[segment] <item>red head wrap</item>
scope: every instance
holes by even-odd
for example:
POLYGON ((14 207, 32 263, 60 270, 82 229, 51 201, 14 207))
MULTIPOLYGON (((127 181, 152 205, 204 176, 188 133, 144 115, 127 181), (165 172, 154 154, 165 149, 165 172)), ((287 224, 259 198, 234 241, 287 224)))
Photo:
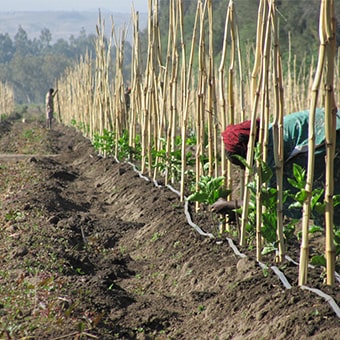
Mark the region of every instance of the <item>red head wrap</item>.
POLYGON ((234 154, 234 153, 246 158, 247 148, 250 132, 251 124, 251 120, 246 121, 239 124, 229 125, 222 134, 224 144, 227 151, 234 154))

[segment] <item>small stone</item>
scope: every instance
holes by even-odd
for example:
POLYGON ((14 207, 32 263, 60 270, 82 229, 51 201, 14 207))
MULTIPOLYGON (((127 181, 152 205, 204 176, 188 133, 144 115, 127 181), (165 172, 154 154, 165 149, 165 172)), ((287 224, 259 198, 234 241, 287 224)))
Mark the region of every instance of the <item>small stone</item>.
POLYGON ((118 171, 119 175, 123 175, 126 171, 127 170, 123 168, 119 168, 118 171))
POLYGON ((58 216, 53 216, 49 218, 48 221, 50 224, 57 225, 60 219, 58 216))
POLYGON ((14 253, 14 257, 22 257, 28 254, 28 249, 25 247, 19 247, 14 253))
POLYGON ((23 206, 23 210, 27 210, 31 209, 30 203, 26 203, 24 207, 23 206))

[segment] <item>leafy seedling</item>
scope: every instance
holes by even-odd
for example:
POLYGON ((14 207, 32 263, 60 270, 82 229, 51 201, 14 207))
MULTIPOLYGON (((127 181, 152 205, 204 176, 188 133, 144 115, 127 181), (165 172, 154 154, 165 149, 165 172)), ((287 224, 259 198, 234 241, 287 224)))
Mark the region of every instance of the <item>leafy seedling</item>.
POLYGON ((226 198, 231 192, 231 190, 226 189, 224 186, 225 177, 223 176, 216 177, 206 176, 201 176, 200 180, 197 184, 198 190, 192 194, 188 197, 188 201, 194 201, 205 204, 212 204, 216 202, 220 198, 226 198))

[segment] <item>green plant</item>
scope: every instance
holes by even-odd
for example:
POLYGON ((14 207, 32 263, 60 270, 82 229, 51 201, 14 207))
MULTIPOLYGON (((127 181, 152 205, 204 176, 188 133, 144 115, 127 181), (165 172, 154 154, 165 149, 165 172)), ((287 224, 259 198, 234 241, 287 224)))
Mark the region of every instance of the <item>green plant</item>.
POLYGON ((99 152, 105 153, 109 156, 113 154, 114 149, 114 145, 115 133, 111 131, 104 129, 103 134, 104 135, 99 135, 98 133, 94 134, 93 145, 96 151, 99 152))
MULTIPOLYGON (((290 197, 295 201, 288 208, 295 209, 301 209, 306 198, 307 193, 305 189, 306 181, 306 170, 301 166, 297 164, 293 164, 293 178, 288 178, 288 182, 296 189, 299 190, 294 194, 290 194, 290 197)), ((314 219, 314 222, 320 222, 320 224, 324 224, 322 222, 325 211, 325 202, 320 200, 323 196, 324 192, 324 188, 315 188, 312 190, 311 207, 311 218, 314 219)), ((336 256, 340 254, 340 231, 338 227, 334 225, 334 242, 336 250, 336 256)), ((324 255, 314 255, 311 259, 311 263, 314 265, 326 266, 326 260, 324 255)), ((309 227, 308 234, 323 233, 325 228, 317 225, 313 225, 309 227)), ((340 204, 340 195, 333 195, 333 203, 334 207, 340 204)), ((298 239, 301 239, 301 231, 297 235, 298 239)))
MULTIPOLYGON (((334 226, 334 238, 335 252, 335 256, 339 256, 340 254, 340 229, 338 226, 334 226)), ((316 254, 318 255, 313 255, 311 258, 311 264, 317 266, 321 266, 326 267, 326 259, 324 255, 325 254, 316 254)), ((324 229, 320 227, 316 226, 311 226, 309 229, 309 233, 312 234, 319 232, 323 233, 324 229)))
POLYGON ((33 129, 28 129, 24 131, 23 134, 24 138, 25 138, 30 141, 33 141, 34 140, 33 136, 34 138, 34 134, 35 134, 33 129))
POLYGON ((263 269, 262 267, 262 271, 263 275, 265 278, 268 277, 269 273, 268 267, 264 267, 263 269))
POLYGON ((135 328, 135 331, 138 333, 144 333, 145 331, 146 330, 142 327, 137 327, 139 328, 135 328))
POLYGON ((141 151, 140 136, 138 135, 136 136, 135 143, 136 146, 134 150, 129 144, 129 135, 127 130, 123 130, 123 131, 120 137, 117 142, 118 144, 118 156, 117 154, 118 159, 136 159, 134 160, 142 158, 141 157, 141 151))
MULTIPOLYGON (((264 240, 264 247, 262 251, 263 256, 277 249, 277 236, 276 232, 277 228, 277 189, 269 186, 272 180, 273 173, 268 164, 263 161, 258 146, 255 150, 254 158, 258 165, 255 175, 255 181, 249 183, 248 187, 250 191, 250 196, 248 212, 248 221, 246 228, 251 240, 255 237, 256 219, 256 207, 257 203, 256 196, 257 192, 256 179, 259 174, 261 175, 262 184, 261 189, 261 203, 264 208, 262 211, 262 221, 261 234, 264 240)), ((254 169, 248 165, 244 159, 240 157, 240 161, 254 174, 254 169)), ((284 204, 288 196, 288 191, 284 191, 282 197, 284 204)), ((286 229, 287 232, 291 232, 291 229, 286 229)), ((239 209, 240 214, 242 209, 239 209)))
MULTIPOLYGON (((322 227, 314 225, 312 225, 310 226, 309 227, 308 233, 310 234, 314 234, 318 232, 324 233, 324 229, 322 227)), ((297 234, 298 241, 299 240, 301 240, 302 235, 302 231, 299 231, 297 234)))
MULTIPOLYGON (((306 198, 307 194, 305 189, 306 181, 306 170, 301 166, 297 164, 293 164, 293 178, 287 178, 288 182, 296 189, 298 190, 296 193, 288 195, 295 201, 288 207, 291 209, 301 209, 306 198)), ((324 192, 323 188, 316 187, 312 190, 311 205, 311 218, 315 219, 319 221, 323 216, 325 212, 325 202, 320 199, 323 197, 324 192)), ((340 195, 333 195, 333 203, 334 207, 340 204, 340 195)))
POLYGON ((176 248, 180 247, 181 243, 181 241, 176 241, 173 245, 174 248, 176 248))
POLYGON ((116 145, 116 134, 115 132, 104 129, 102 136, 97 133, 94 135, 93 144, 94 147, 97 152, 105 153, 108 157, 113 155, 117 149, 117 155, 116 155, 119 160, 134 159, 136 160, 141 158, 141 150, 140 137, 138 134, 135 139, 135 148, 132 148, 129 144, 129 136, 127 130, 123 130, 122 134, 118 139, 116 145))
POLYGON ((24 213, 23 213, 19 211, 15 211, 11 209, 6 213, 5 214, 5 220, 8 221, 16 221, 24 218, 24 213))
POLYGON ((197 137, 194 131, 190 131, 189 134, 186 139, 186 145, 191 146, 195 146, 197 143, 197 137))
POLYGON ((156 241, 161 237, 161 233, 157 232, 155 232, 152 237, 151 240, 151 241, 155 242, 156 241))
MULTIPOLYGON (((181 174, 181 170, 182 158, 181 149, 179 148, 181 144, 181 137, 177 135, 175 142, 177 149, 167 153, 166 148, 166 143, 165 139, 161 138, 161 146, 160 150, 156 150, 153 148, 152 154, 154 159, 158 159, 157 163, 153 164, 153 167, 158 169, 162 173, 168 173, 169 176, 175 178, 176 181, 180 180, 181 174)), ((194 166, 195 162, 192 152, 186 152, 186 163, 187 167, 194 166)), ((190 169, 186 171, 188 175, 190 172, 190 169)))
POLYGON ((188 201, 196 201, 200 203, 207 204, 212 204, 216 202, 218 198, 226 198, 231 192, 231 190, 226 189, 224 186, 225 177, 223 176, 216 177, 206 176, 201 176, 200 180, 197 184, 199 189, 193 193, 188 197, 188 201))
MULTIPOLYGON (((297 164, 293 164, 293 178, 289 178, 287 179, 289 183, 293 187, 298 190, 296 193, 288 195, 295 201, 289 205, 289 209, 301 209, 305 200, 307 196, 307 193, 305 189, 306 183, 306 170, 301 166, 297 164)), ((313 218, 319 217, 324 214, 325 207, 325 203, 320 201, 320 198, 323 196, 324 190, 323 188, 314 188, 312 191, 311 205, 311 209, 312 217, 313 218)))
POLYGON ((76 267, 78 268, 75 268, 76 273, 80 275, 85 275, 85 272, 81 269, 83 268, 76 267))
POLYGON ((199 305, 198 308, 198 312, 200 313, 204 311, 205 310, 205 306, 201 305, 199 305))

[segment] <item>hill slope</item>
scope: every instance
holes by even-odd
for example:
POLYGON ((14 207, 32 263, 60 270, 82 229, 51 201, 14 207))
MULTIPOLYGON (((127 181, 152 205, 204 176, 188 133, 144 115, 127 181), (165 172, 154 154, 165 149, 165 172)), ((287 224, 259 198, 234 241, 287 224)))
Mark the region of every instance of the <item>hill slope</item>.
MULTIPOLYGON (((0 12, 0 32, 9 34, 12 39, 17 32, 20 25, 25 31, 30 39, 39 38, 42 29, 47 28, 49 29, 52 35, 52 42, 56 42, 60 38, 67 40, 69 39, 71 35, 78 36, 80 31, 84 28, 87 34, 96 34, 96 25, 98 21, 98 12, 94 11, 78 12, 74 11, 26 12, 0 12)), ((103 10, 102 15, 107 24, 106 26, 109 34, 111 27, 111 14, 115 23, 117 30, 124 26, 128 27, 131 19, 131 13, 111 13, 103 10)), ((140 13, 140 28, 143 29, 146 27, 147 13, 140 13)), ((131 42, 131 27, 129 28, 128 40, 131 42)))

